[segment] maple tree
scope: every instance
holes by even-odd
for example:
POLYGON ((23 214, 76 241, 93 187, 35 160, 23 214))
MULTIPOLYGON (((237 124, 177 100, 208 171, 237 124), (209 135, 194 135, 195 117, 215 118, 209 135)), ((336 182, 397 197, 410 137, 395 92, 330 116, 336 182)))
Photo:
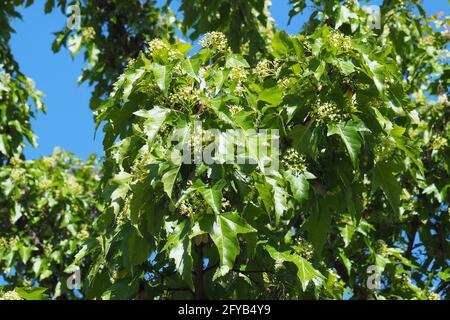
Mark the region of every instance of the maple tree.
MULTIPOLYGON (((356 1, 291 0, 291 17, 302 14, 307 5, 314 9, 302 31, 294 35, 276 29, 268 10, 270 1, 181 1, 182 21, 178 21, 167 7, 157 8, 154 1, 101 1, 99 6, 81 2, 81 29, 57 32, 54 50, 66 43, 73 55, 83 51, 88 63, 82 79, 96 85, 91 104, 98 127, 103 124, 105 157, 101 166, 101 181, 97 182, 93 158, 85 164, 56 161, 57 173, 46 170, 46 160, 27 162, 9 145, 33 134, 21 133, 12 141, 8 129, 14 118, 7 113, 1 129, 4 142, 2 174, 2 232, 8 237, 0 254, 2 272, 15 267, 15 287, 22 287, 24 279, 55 279, 47 284, 51 297, 76 297, 62 286, 66 277, 62 273, 83 266, 82 297, 89 299, 227 299, 342 299, 345 293, 355 299, 436 299, 448 297, 449 197, 449 66, 447 17, 428 17, 420 1, 384 1, 380 8, 382 20, 380 30, 368 23, 373 17, 356 1), (34 217, 35 200, 44 190, 56 210, 61 218, 69 213, 69 225, 59 224, 51 245, 62 239, 73 242, 69 250, 62 246, 55 265, 39 257, 39 246, 28 251, 10 242, 18 232, 26 232, 25 220, 34 217), (250 149, 264 129, 279 143, 279 166, 267 167, 267 155, 250 149), (186 160, 174 140, 202 153, 213 145, 212 162, 186 160), (67 195, 58 191, 57 196, 39 186, 41 176, 51 180, 57 191, 68 187, 67 195), (11 196, 11 190, 29 185, 34 191, 26 199, 11 196), (369 271, 374 266, 381 282, 375 289, 368 286, 369 271), (177 28, 193 41, 199 40, 200 50, 174 36, 177 28), (11 182, 12 169, 30 173, 17 184, 11 182), (247 162, 229 161, 235 150, 244 150, 247 162), (75 190, 69 181, 74 179, 81 189, 75 190), (41 259, 43 268, 30 266, 41 259), (80 230, 86 230, 87 238, 79 238, 80 230), (197 131, 198 122, 204 131, 197 131)), ((55 7, 67 9, 67 1, 47 1, 48 13, 55 7)), ((3 90, 1 105, 11 109, 15 105, 5 98, 10 90, 3 90)), ((21 103, 32 97, 38 102, 39 93, 28 90, 21 103)), ((35 226, 51 224, 53 220, 41 216, 35 226)), ((27 126, 31 112, 18 122, 27 126)), ((19 288, 18 295, 25 299, 29 293, 19 288)), ((13 6, 3 15, 16 16, 13 6)))

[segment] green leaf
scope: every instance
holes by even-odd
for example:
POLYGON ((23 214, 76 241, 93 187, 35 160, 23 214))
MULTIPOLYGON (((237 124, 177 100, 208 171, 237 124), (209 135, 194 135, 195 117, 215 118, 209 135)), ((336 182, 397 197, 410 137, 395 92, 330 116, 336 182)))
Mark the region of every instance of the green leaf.
POLYGON ((169 253, 169 257, 174 260, 176 269, 184 281, 186 281, 191 288, 193 287, 192 277, 193 261, 191 254, 191 240, 189 234, 191 231, 191 225, 189 221, 185 220, 176 225, 176 226, 171 234, 170 234, 166 243, 162 250, 163 251, 170 249, 169 253))
POLYGON ((383 65, 382 65, 376 61, 370 59, 368 55, 364 54, 363 53, 363 57, 367 67, 369 71, 366 70, 366 74, 373 80, 376 87, 381 94, 385 93, 384 92, 384 89, 385 73, 383 69, 383 65))
POLYGON ((274 88, 265 89, 259 93, 259 99, 260 101, 264 101, 270 104, 271 105, 276 106, 280 105, 283 101, 283 96, 284 90, 281 88, 274 87, 274 88))
POLYGON ((198 191, 202 196, 209 206, 213 209, 216 214, 220 214, 221 210, 222 190, 224 186, 223 182, 216 183, 212 188, 202 182, 201 180, 197 180, 193 185, 194 190, 198 191))
POLYGON ((306 126, 300 125, 296 125, 288 135, 293 139, 293 144, 294 148, 302 153, 307 154, 316 160, 318 153, 317 143, 318 137, 318 131, 315 129, 311 130, 310 125, 306 126))
POLYGON ((0 134, 0 154, 7 155, 7 154, 6 145, 7 147, 6 135, 2 134, 0 134))
POLYGON ((135 229, 131 229, 128 235, 128 248, 127 248, 129 263, 133 266, 138 265, 147 260, 150 255, 151 245, 141 236, 138 233, 135 229))
POLYGON ((157 133, 166 119, 167 116, 170 111, 169 109, 161 108, 158 106, 156 106, 150 110, 141 110, 134 113, 137 116, 141 117, 146 118, 144 125, 144 132, 146 133, 149 143, 151 143, 155 137, 157 133))
POLYGON ((441 194, 434 183, 430 185, 423 190, 423 194, 428 194, 426 195, 434 194, 436 199, 439 203, 442 203, 443 199, 441 194))
POLYGON ((361 125, 352 121, 348 121, 350 122, 344 123, 332 124, 328 125, 328 136, 335 135, 339 135, 343 141, 346 147, 354 167, 358 167, 358 154, 361 148, 363 141, 359 131, 368 131, 368 129, 361 125))
POLYGON ((47 0, 46 4, 45 5, 44 12, 47 14, 51 12, 55 4, 55 0, 47 0))
POLYGON ((22 210, 22 206, 18 203, 16 201, 14 208, 13 213, 14 211, 14 213, 11 218, 11 223, 14 224, 23 216, 22 210))
POLYGON ((331 212, 328 207, 328 200, 325 198, 316 200, 316 205, 312 208, 310 216, 302 228, 306 230, 308 234, 308 239, 314 247, 315 251, 318 256, 320 257, 329 232, 331 224, 331 212))
POLYGON ((21 257, 23 263, 26 264, 30 258, 31 256, 31 252, 33 251, 33 247, 24 243, 20 243, 19 248, 19 253, 21 257))
POLYGON ((237 234, 244 234, 258 231, 251 226, 241 217, 236 213, 226 213, 214 216, 210 215, 204 216, 200 222, 200 228, 204 231, 209 233, 218 250, 221 264, 220 273, 223 275, 227 274, 233 267, 236 257, 239 253, 240 249, 237 234))
POLYGON ((350 275, 351 273, 352 264, 351 260, 347 257, 343 249, 341 248, 338 249, 339 255, 347 271, 347 274, 350 275))
POLYGON ((125 74, 125 78, 122 80, 123 90, 122 100, 124 101, 127 100, 131 93, 137 80, 139 80, 144 73, 145 70, 142 68, 136 70, 132 69, 128 70, 125 74))
POLYGON ((145 214, 149 215, 153 214, 152 209, 149 205, 153 199, 153 191, 150 184, 148 180, 143 180, 137 182, 131 186, 133 196, 130 202, 130 216, 131 224, 137 228, 139 225, 141 216, 145 214))
POLYGON ((339 10, 338 17, 336 22, 335 29, 338 29, 342 24, 351 22, 349 18, 356 19, 358 18, 357 14, 349 10, 346 6, 342 5, 339 5, 338 10, 339 10))
POLYGON ((341 235, 344 241, 344 246, 347 247, 350 243, 354 233, 356 229, 354 225, 352 224, 345 224, 345 226, 341 228, 340 229, 341 235))
POLYGON ((373 180, 372 182, 373 192, 377 190, 379 186, 383 191, 388 199, 389 202, 394 211, 397 212, 399 207, 401 190, 401 186, 393 175, 393 164, 386 162, 380 162, 375 165, 373 172, 373 180))
POLYGON ((421 159, 419 150, 414 148, 407 145, 406 139, 401 135, 404 133, 398 134, 396 134, 398 126, 394 125, 394 129, 390 132, 392 132, 391 136, 395 139, 397 147, 401 150, 405 152, 405 153, 409 158, 417 167, 422 175, 424 175, 424 167, 421 159))
POLYGON ((113 201, 120 198, 123 200, 130 189, 130 183, 132 179, 132 175, 123 171, 114 176, 111 180, 110 182, 113 186, 117 187, 116 188, 111 195, 111 200, 113 201))
POLYGON ((314 59, 310 62, 309 68, 313 73, 315 78, 319 81, 321 80, 321 78, 325 71, 326 63, 324 60, 314 59))
POLYGON ((184 71, 199 82, 200 82, 199 73, 200 68, 201 64, 201 60, 198 56, 197 58, 188 58, 183 61, 182 61, 181 65, 184 71))
POLYGON ((47 288, 31 287, 29 288, 15 288, 14 290, 22 299, 27 300, 49 300, 48 296, 44 294, 48 289, 47 288))
POLYGON ((283 216, 287 209, 287 194, 284 188, 279 184, 281 182, 276 179, 268 177, 266 177, 266 181, 272 186, 273 196, 273 200, 275 212, 276 221, 276 225, 278 225, 280 221, 282 216, 283 216))
POLYGON ((274 207, 273 190, 271 185, 265 181, 261 181, 261 183, 259 183, 255 184, 255 188, 256 188, 264 206, 266 212, 270 213, 274 207))
POLYGON ((309 193, 309 184, 307 176, 304 174, 300 174, 298 175, 287 172, 285 176, 286 176, 286 180, 289 182, 292 193, 294 197, 299 203, 303 201, 304 200, 308 199, 309 193))
POLYGON ((247 112, 248 111, 241 111, 234 116, 234 119, 237 125, 241 127, 244 130, 248 130, 253 128, 254 126, 255 117, 255 113, 251 111, 247 112))
POLYGON ((157 85, 165 95, 167 95, 172 79, 172 68, 168 66, 165 66, 161 65, 154 63, 156 64, 152 64, 151 69, 153 71, 157 85))
POLYGON ((161 182, 162 180, 164 186, 164 190, 168 196, 172 199, 172 194, 176 179, 180 170, 181 166, 176 166, 172 168, 165 172, 161 179, 161 182))
POLYGON ((191 249, 191 240, 187 236, 183 240, 178 242, 173 248, 170 252, 169 257, 175 260, 175 267, 177 271, 181 276, 183 280, 187 282, 191 288, 193 287, 192 278, 192 273, 193 265, 192 258, 190 253, 191 249))
POLYGON ((344 60, 338 59, 337 62, 337 64, 339 68, 344 75, 348 75, 354 72, 355 72, 356 68, 354 64, 349 60, 344 60))
POLYGON ((271 42, 271 46, 274 52, 275 57, 280 58, 283 56, 288 54, 290 46, 291 40, 289 36, 285 31, 281 30, 276 32, 271 42))
POLYGON ((305 292, 310 281, 313 281, 316 285, 316 286, 320 284, 323 279, 322 274, 314 268, 310 262, 298 255, 294 254, 289 251, 279 252, 276 249, 269 245, 266 245, 266 249, 269 254, 275 261, 283 263, 286 262, 290 262, 296 265, 297 269, 297 276, 302 286, 302 290, 305 292))
POLYGON ((32 268, 34 273, 35 273, 36 276, 39 276, 41 269, 42 263, 42 259, 39 257, 37 257, 36 259, 35 257, 32 268))
POLYGON ((82 45, 82 36, 75 34, 69 37, 67 45, 72 57, 74 57, 81 51, 82 45))
POLYGON ((212 80, 216 88, 215 93, 216 94, 218 94, 224 84, 225 80, 226 80, 226 76, 228 73, 221 70, 219 70, 214 73, 212 80))
POLYGON ((246 60, 239 54, 229 54, 226 59, 226 66, 227 68, 240 67, 249 68, 250 66, 246 60))

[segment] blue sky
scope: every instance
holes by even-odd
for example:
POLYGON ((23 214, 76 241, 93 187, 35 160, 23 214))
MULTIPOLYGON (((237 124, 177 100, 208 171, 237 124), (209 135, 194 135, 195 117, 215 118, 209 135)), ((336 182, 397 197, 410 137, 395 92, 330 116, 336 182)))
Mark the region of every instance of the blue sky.
MULTIPOLYGON (((27 147, 25 152, 27 159, 35 159, 52 153, 54 147, 58 146, 73 153, 84 160, 94 151, 97 155, 103 155, 102 144, 102 135, 100 131, 94 141, 94 123, 89 104, 91 89, 85 84, 79 86, 77 81, 84 63, 81 55, 72 60, 67 50, 63 50, 56 55, 52 53, 51 47, 54 37, 52 33, 61 30, 66 23, 66 18, 58 9, 48 15, 43 14, 44 1, 38 0, 34 6, 20 10, 23 16, 23 20, 15 20, 12 25, 16 31, 12 38, 11 45, 16 59, 20 64, 22 72, 35 80, 38 89, 45 93, 44 101, 47 107, 47 114, 39 114, 36 119, 32 121, 32 126, 38 137, 39 148, 27 147)), ((289 7, 288 0, 272 0, 273 4, 271 11, 278 27, 292 33, 299 31, 304 21, 304 17, 297 17, 287 26, 289 7)), ((447 0, 424 0, 425 6, 429 14, 444 10, 449 14, 449 5, 447 0)), ((177 9, 177 0, 172 7, 177 9)))

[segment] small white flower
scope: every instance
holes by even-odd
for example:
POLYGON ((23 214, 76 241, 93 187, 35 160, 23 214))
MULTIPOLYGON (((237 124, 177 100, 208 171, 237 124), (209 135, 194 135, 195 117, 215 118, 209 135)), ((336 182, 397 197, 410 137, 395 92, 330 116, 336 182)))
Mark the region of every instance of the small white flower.
POLYGON ((230 107, 230 111, 233 116, 234 116, 238 113, 242 111, 243 111, 243 107, 242 107, 238 105, 231 105, 230 107))
POLYGON ((200 45, 204 48, 205 48, 218 51, 225 51, 228 47, 228 43, 225 35, 221 32, 212 32, 205 34, 205 35, 199 42, 200 45))
POLYGON ((0 299, 1 300, 23 300, 20 296, 16 291, 7 291, 0 299))

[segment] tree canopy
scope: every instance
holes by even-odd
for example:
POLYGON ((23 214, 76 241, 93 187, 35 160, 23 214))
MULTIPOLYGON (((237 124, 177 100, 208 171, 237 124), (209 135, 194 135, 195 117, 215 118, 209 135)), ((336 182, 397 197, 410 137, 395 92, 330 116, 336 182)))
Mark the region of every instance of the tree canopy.
MULTIPOLYGON (((81 28, 66 28, 55 34, 54 52, 65 46, 73 55, 83 53, 87 64, 81 79, 95 86, 91 101, 95 121, 104 132, 105 158, 83 162, 58 149, 53 156, 27 162, 22 154, 25 139, 34 142, 29 122, 34 110, 44 110, 39 93, 19 70, 9 49, 10 19, 18 16, 16 9, 26 1, 6 1, 0 9, 0 62, 3 66, 0 81, 0 274, 6 275, 5 298, 169 299, 342 299, 345 294, 355 299, 440 299, 449 297, 449 257, 450 135, 448 91, 449 85, 449 18, 441 15, 428 16, 419 0, 382 1, 380 29, 373 27, 371 14, 357 1, 291 0, 290 18, 312 8, 310 19, 296 35, 277 30, 266 0, 180 1, 181 19, 169 9, 170 1, 160 9, 154 1, 80 1, 81 28), (83 281, 79 292, 67 287, 67 278, 80 267, 83 281), (191 39, 183 42, 179 33, 191 39)), ((72 2, 48 0, 45 9, 47 13, 57 8, 65 11, 72 2)))

